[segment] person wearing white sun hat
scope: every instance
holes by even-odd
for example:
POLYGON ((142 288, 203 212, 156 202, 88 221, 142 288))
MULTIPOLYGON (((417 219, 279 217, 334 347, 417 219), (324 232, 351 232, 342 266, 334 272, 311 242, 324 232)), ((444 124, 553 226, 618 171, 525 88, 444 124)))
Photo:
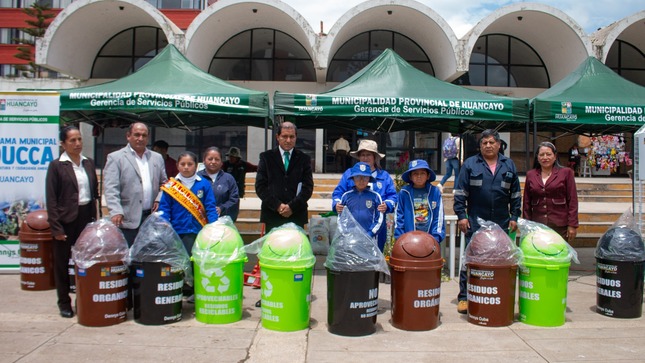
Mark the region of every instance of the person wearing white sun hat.
MULTIPOLYGON (((393 213, 395 209, 397 201, 397 195, 393 180, 389 173, 380 167, 380 160, 386 156, 378 152, 378 144, 372 140, 364 139, 359 142, 357 150, 350 152, 350 156, 362 162, 367 163, 370 167, 371 175, 375 178, 371 184, 370 189, 378 193, 383 201, 378 210, 383 213, 393 213)), ((332 209, 340 213, 344 207, 340 202, 343 194, 353 188, 355 184, 351 177, 351 168, 344 172, 337 186, 332 193, 332 209)), ((377 234, 377 240, 380 250, 383 251, 386 241, 386 223, 383 223, 377 234)))

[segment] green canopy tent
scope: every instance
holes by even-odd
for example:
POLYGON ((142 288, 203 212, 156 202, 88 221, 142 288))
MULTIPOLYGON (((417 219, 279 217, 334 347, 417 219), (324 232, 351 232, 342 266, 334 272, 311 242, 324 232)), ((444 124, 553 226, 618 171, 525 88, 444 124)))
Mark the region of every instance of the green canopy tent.
POLYGON ((633 132, 645 124, 645 88, 623 78, 594 57, 588 57, 579 67, 562 80, 554 85, 531 100, 532 118, 534 125, 534 130, 538 128, 542 131, 567 131, 580 134, 589 133, 600 133, 633 132))
POLYGON ((106 126, 117 126, 134 122, 142 122, 156 126, 175 127, 188 129, 230 125, 239 125, 264 127, 269 113, 268 93, 248 89, 234 85, 219 79, 203 71, 191 63, 172 45, 168 45, 153 59, 134 73, 117 80, 98 85, 61 90, 61 122, 88 122, 106 126))
POLYGON ((339 127, 349 129, 364 129, 385 132, 408 130, 463 132, 470 129, 499 128, 504 122, 504 129, 525 129, 528 121, 528 100, 495 95, 465 88, 439 80, 415 68, 391 50, 387 49, 377 58, 353 76, 327 92, 316 94, 297 94, 276 92, 274 98, 274 111, 276 116, 291 116, 296 118, 298 127, 306 128, 339 127))

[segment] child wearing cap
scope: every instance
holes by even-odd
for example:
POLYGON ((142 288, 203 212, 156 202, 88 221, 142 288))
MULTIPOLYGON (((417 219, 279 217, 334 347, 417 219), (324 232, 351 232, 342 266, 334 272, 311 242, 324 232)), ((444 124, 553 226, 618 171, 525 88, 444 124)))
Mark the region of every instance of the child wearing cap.
POLYGON ((402 180, 409 184, 401 189, 398 195, 398 202, 396 212, 394 237, 397 239, 404 233, 417 230, 427 232, 440 242, 445 238, 445 230, 444 211, 441 193, 439 189, 430 183, 436 179, 436 175, 425 160, 418 159, 410 162, 408 170, 402 174, 402 180))
POLYGON ((350 210, 352 215, 367 233, 371 237, 375 237, 384 221, 384 214, 377 209, 382 202, 381 196, 376 192, 369 188, 369 183, 374 181, 369 164, 362 162, 357 162, 351 169, 350 178, 353 179, 354 185, 351 189, 343 194, 340 199, 340 203, 350 210))

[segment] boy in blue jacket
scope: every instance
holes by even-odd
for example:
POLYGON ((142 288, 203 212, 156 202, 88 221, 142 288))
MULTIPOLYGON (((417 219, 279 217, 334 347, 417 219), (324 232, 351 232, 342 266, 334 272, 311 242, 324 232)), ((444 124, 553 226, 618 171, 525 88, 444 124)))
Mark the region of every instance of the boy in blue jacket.
POLYGON ((381 196, 376 192, 369 188, 369 183, 374 181, 374 177, 372 176, 369 164, 362 162, 358 162, 352 167, 349 177, 353 179, 355 185, 348 191, 342 194, 340 203, 350 210, 352 215, 367 233, 371 237, 375 237, 384 221, 384 214, 377 209, 382 202, 381 196))
POLYGON ((410 162, 408 170, 402 174, 402 180, 409 184, 403 187, 399 192, 396 213, 396 218, 394 238, 397 239, 403 234, 410 231, 420 230, 430 234, 435 238, 437 242, 442 242, 445 237, 445 230, 444 211, 441 193, 439 189, 430 183, 436 179, 436 175, 426 161, 418 159, 410 162))

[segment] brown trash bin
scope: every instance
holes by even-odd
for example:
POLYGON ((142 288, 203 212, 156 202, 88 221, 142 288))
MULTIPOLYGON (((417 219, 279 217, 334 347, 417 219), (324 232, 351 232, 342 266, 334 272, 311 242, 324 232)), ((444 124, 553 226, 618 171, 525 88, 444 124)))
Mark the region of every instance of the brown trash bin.
POLYGON ((55 285, 53 269, 53 240, 46 210, 38 210, 28 214, 22 224, 18 235, 20 243, 20 257, 21 289, 38 291, 55 289, 55 285))
POLYGON ((491 327, 501 327, 513 324, 514 317, 517 265, 497 266, 472 263, 467 263, 468 289, 468 321, 473 324, 491 327))
POLYGON ((85 326, 97 327, 114 325, 125 321, 127 316, 127 308, 129 268, 123 261, 97 263, 88 268, 80 268, 76 265, 76 280, 77 290, 76 297, 78 323, 85 326))
POLYGON ((439 322, 439 314, 441 279, 441 271, 443 264, 439 243, 429 234, 421 231, 413 231, 401 235, 394 244, 389 261, 391 272, 392 325, 398 329, 414 331, 431 330, 437 327, 439 322))

